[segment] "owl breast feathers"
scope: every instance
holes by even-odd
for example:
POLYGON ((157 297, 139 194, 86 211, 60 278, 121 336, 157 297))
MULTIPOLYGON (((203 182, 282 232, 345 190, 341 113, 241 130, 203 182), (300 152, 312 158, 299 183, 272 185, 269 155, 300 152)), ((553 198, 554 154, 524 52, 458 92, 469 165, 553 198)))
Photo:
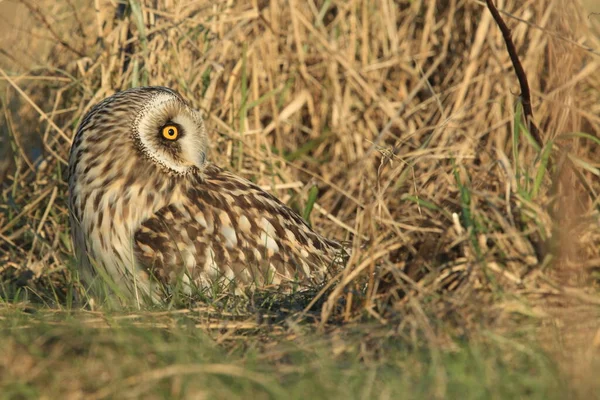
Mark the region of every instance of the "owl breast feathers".
POLYGON ((315 233, 301 217, 273 196, 252 183, 207 162, 207 136, 202 118, 175 91, 160 87, 143 87, 120 92, 95 105, 83 118, 74 139, 69 162, 69 204, 73 238, 82 280, 93 288, 100 276, 110 278, 122 293, 139 295, 156 300, 169 295, 176 286, 186 291, 210 287, 216 283, 225 283, 236 290, 277 284, 282 290, 321 283, 345 263, 349 253, 344 247, 315 233))

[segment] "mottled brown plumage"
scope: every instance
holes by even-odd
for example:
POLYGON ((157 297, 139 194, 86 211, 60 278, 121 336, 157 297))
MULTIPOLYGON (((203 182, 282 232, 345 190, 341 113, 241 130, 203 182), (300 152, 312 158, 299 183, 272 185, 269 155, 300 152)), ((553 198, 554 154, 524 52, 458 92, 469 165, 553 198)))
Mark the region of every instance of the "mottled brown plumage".
POLYGON ((84 281, 90 282, 99 274, 109 276, 125 292, 159 298, 180 282, 185 290, 195 287, 205 287, 217 282, 230 283, 236 288, 274 284, 287 288, 291 285, 307 285, 322 282, 330 272, 342 266, 348 254, 342 246, 315 233, 297 214, 274 197, 257 186, 206 161, 207 137, 202 119, 175 91, 161 87, 135 88, 115 94, 93 107, 82 120, 72 146, 69 167, 69 202, 74 242, 84 281))

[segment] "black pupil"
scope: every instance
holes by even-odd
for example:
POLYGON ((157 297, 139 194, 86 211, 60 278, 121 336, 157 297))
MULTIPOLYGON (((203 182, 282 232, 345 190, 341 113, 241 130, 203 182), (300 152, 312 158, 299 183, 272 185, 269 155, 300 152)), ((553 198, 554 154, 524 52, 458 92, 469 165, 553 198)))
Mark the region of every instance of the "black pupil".
POLYGON ((169 128, 168 133, 169 136, 174 136, 175 134, 175 132, 173 128, 169 128))

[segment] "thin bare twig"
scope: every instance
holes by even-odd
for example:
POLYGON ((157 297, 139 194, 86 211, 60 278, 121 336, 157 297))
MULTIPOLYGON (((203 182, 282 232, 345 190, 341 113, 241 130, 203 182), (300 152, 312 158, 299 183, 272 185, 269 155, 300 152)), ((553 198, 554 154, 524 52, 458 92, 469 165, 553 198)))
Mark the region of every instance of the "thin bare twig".
POLYGON ((533 113, 531 105, 531 98, 529 86, 526 74, 521 63, 517 53, 516 48, 512 39, 510 30, 500 15, 492 0, 486 0, 487 5, 494 19, 502 32, 504 40, 516 74, 520 84, 522 101, 524 113, 527 125, 532 136, 541 149, 544 146, 538 129, 533 120, 533 113))

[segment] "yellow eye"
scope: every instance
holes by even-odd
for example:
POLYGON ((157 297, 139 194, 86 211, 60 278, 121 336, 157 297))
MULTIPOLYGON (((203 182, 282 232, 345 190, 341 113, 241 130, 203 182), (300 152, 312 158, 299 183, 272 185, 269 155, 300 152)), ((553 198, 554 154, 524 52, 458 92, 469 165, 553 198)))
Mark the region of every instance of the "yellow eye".
POLYGON ((179 131, 177 126, 173 125, 167 125, 162 128, 162 134, 165 139, 170 140, 172 141, 177 139, 179 134, 179 131))

